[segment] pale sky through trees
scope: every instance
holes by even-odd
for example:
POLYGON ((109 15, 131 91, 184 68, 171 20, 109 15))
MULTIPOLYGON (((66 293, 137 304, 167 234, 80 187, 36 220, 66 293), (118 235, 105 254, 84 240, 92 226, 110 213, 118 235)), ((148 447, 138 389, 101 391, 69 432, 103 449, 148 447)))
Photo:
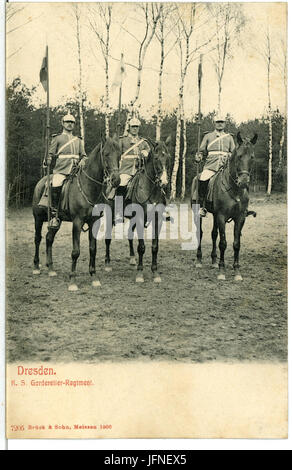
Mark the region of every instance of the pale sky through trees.
MULTIPOLYGON (((50 73, 50 97, 51 105, 63 105, 67 98, 75 97, 78 85, 78 66, 76 36, 69 3, 23 3, 24 8, 9 20, 7 39, 7 82, 18 76, 28 86, 37 86, 37 97, 40 103, 45 102, 45 95, 39 81, 39 72, 47 40, 49 45, 50 73), (19 24, 24 26, 13 31, 19 24)), ((227 63, 223 82, 222 103, 222 112, 231 114, 237 122, 258 117, 267 112, 267 89, 265 64, 259 52, 263 46, 266 27, 269 23, 273 48, 281 50, 281 39, 286 40, 286 3, 244 3, 244 13, 248 20, 240 40, 242 44, 234 45, 232 53, 233 57, 227 63)), ((118 59, 123 51, 125 63, 137 64, 138 42, 134 37, 139 37, 141 25, 138 15, 133 10, 133 3, 114 4, 111 37, 112 44, 111 57, 118 59)), ((101 97, 105 93, 104 82, 103 59, 95 37, 87 25, 83 23, 81 32, 84 76, 83 86, 92 105, 98 105, 101 97)), ((159 43, 153 40, 146 55, 139 101, 142 116, 148 117, 154 114, 157 104, 158 73, 160 56, 159 43)), ((177 107, 178 99, 179 69, 178 55, 174 49, 168 56, 165 62, 165 76, 163 86, 163 110, 170 111, 177 107)), ((217 85, 211 57, 204 56, 203 65, 202 112, 205 114, 216 109, 217 103, 217 85)), ((197 61, 190 65, 186 79, 185 98, 185 110, 187 118, 197 112, 197 61)), ((272 69, 272 107, 285 111, 286 98, 283 91, 283 82, 278 67, 272 69)), ((127 76, 123 85, 123 104, 127 104, 133 97, 136 75, 136 69, 126 65, 127 76)), ((118 64, 116 60, 110 59, 110 85, 114 78, 118 64)), ((115 109, 118 105, 118 89, 110 93, 110 103, 115 109)), ((85 7, 85 17, 90 7, 89 2, 85 7)))

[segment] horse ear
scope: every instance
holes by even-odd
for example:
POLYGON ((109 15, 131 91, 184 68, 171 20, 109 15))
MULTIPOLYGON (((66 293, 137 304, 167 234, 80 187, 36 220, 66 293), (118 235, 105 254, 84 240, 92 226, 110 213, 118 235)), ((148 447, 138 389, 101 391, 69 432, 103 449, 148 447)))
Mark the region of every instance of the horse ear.
POLYGON ((255 145, 257 141, 258 135, 256 132, 254 136, 251 140, 251 142, 254 146, 255 145))
POLYGON ((241 136, 240 131, 237 133, 237 141, 239 145, 241 145, 243 141, 241 136))
POLYGON ((171 135, 169 135, 166 140, 165 142, 166 146, 170 145, 171 141, 171 135))

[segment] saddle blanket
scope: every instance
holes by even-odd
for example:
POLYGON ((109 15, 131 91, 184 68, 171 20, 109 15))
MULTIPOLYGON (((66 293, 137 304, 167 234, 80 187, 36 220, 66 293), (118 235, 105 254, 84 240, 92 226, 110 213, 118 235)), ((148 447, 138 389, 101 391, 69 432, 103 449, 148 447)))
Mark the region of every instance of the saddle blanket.
MULTIPOLYGON (((69 189, 71 181, 71 179, 67 178, 63 180, 63 184, 60 199, 60 205, 59 209, 60 211, 65 213, 69 213, 69 189)), ((43 193, 39 202, 38 205, 44 207, 48 207, 48 193, 47 180, 44 187, 43 193)), ((50 175, 50 184, 52 184, 52 180, 55 175, 50 175)))

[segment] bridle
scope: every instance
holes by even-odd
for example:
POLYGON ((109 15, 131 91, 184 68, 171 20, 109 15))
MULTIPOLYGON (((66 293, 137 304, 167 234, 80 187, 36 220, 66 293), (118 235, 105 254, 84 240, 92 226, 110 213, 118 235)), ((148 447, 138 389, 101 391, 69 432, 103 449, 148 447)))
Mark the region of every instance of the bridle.
MULTIPOLYGON (((107 167, 105 164, 104 156, 103 151, 103 146, 101 142, 100 144, 100 150, 101 164, 103 171, 104 176, 103 177, 103 181, 100 181, 88 175, 89 174, 85 171, 84 167, 80 167, 77 176, 77 182, 79 189, 83 196, 89 204, 93 206, 96 204, 89 200, 89 199, 86 195, 81 185, 80 176, 82 173, 89 180, 98 185, 102 187, 107 187, 111 181, 111 176, 107 167)), ((102 195, 108 202, 108 199, 103 190, 102 191, 102 195)), ((119 169, 118 168, 114 168, 113 167, 112 172, 119 171, 119 169)))
POLYGON ((145 201, 142 202, 138 200, 137 193, 135 195, 138 203, 141 205, 145 204, 147 201, 151 202, 151 198, 153 194, 155 189, 159 189, 161 193, 165 196, 165 193, 161 179, 163 172, 164 171, 160 172, 157 168, 155 164, 155 160, 158 159, 155 155, 155 146, 153 142, 149 139, 144 139, 150 144, 153 160, 154 178, 150 176, 148 172, 147 173, 146 159, 147 158, 143 157, 143 165, 141 169, 140 168, 140 172, 144 171, 145 175, 152 185, 152 189, 150 193, 145 200, 145 201))
MULTIPOLYGON (((235 169, 235 177, 231 174, 230 167, 230 159, 228 159, 228 170, 230 179, 231 179, 235 186, 239 188, 239 179, 241 176, 246 175, 250 178, 251 172, 251 171, 246 170, 242 170, 238 171, 236 166, 235 169)), ((251 158, 254 157, 254 152, 251 156, 251 158)))

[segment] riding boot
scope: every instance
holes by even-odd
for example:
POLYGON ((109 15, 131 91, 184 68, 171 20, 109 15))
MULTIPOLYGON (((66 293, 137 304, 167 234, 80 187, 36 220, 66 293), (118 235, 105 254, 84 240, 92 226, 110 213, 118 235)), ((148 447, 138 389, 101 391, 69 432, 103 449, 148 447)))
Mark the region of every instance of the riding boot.
POLYGON ((124 208, 125 198, 127 191, 127 187, 125 186, 120 186, 116 189, 116 193, 115 195, 123 198, 123 205, 121 206, 116 204, 115 206, 115 210, 114 225, 116 225, 119 223, 123 223, 124 221, 124 208))
POLYGON ((61 193, 62 189, 62 185, 57 187, 51 187, 51 210, 53 218, 50 220, 50 224, 49 224, 51 228, 59 228, 60 224, 60 219, 58 218, 58 214, 60 198, 61 193))
POLYGON ((199 185, 198 192, 199 199, 198 204, 199 202, 200 208, 199 213, 200 217, 205 217, 207 213, 207 209, 205 207, 205 201, 207 193, 208 186, 209 180, 205 181, 199 181, 199 185))

